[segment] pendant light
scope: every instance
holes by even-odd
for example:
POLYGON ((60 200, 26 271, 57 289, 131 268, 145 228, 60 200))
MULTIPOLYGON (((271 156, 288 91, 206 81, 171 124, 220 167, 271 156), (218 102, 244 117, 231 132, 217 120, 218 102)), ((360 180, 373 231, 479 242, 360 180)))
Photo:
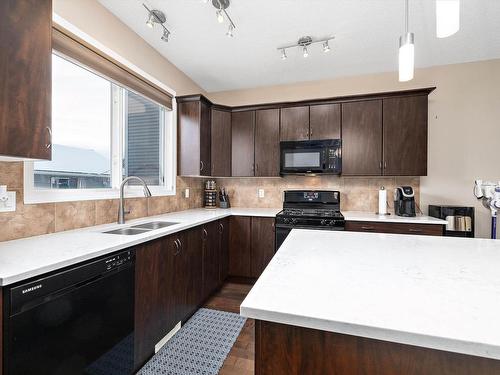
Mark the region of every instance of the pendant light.
POLYGON ((436 36, 439 38, 445 38, 450 36, 454 34, 459 31, 460 25, 460 0, 436 0, 436 36))
POLYGON ((405 0, 405 34, 400 37, 399 42, 399 81, 403 82, 412 80, 414 76, 414 34, 408 31, 408 23, 409 13, 408 4, 409 0, 405 0))

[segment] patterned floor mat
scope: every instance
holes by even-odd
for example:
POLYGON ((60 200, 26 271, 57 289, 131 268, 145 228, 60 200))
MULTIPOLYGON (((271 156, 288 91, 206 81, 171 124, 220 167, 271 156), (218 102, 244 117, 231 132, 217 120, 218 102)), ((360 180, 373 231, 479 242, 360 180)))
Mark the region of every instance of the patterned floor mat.
POLYGON ((144 375, 216 375, 222 366, 224 361, 238 336, 246 320, 238 314, 203 308, 198 310, 179 332, 162 347, 137 374, 144 375))

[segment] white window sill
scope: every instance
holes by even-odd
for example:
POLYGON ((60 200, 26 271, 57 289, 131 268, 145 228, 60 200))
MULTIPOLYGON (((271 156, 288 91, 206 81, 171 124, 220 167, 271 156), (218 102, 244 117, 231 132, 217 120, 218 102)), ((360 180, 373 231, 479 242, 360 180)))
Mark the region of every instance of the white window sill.
MULTIPOLYGON (((95 200, 114 199, 118 199, 120 196, 119 189, 72 189, 34 190, 28 191, 25 188, 24 195, 24 204, 51 203, 58 202, 81 201, 95 200)), ((149 188, 153 196, 176 196, 175 189, 171 190, 157 186, 150 186, 149 188)), ((127 198, 144 197, 144 193, 142 187, 134 187, 125 188, 125 192, 124 196, 127 198)))

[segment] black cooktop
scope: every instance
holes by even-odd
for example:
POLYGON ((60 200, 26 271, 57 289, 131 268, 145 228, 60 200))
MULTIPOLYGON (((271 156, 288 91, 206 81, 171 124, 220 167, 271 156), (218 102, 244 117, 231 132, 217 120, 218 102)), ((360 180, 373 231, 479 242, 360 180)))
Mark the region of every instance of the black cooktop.
POLYGON ((289 217, 309 217, 328 218, 343 219, 343 216, 339 210, 331 209, 322 209, 316 208, 312 209, 302 208, 286 208, 279 213, 278 212, 278 216, 289 217))

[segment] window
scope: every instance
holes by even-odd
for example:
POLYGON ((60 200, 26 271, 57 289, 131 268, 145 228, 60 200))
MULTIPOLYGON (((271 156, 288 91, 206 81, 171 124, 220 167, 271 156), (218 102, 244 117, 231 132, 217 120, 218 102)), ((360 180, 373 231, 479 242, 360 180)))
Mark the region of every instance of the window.
MULTIPOLYGON (((25 173, 25 201, 28 203, 116 197, 118 193, 118 188, 123 178, 132 175, 142 177, 150 187, 153 194, 160 195, 175 194, 174 187, 175 172, 173 167, 174 151, 172 121, 172 111, 137 93, 121 86, 91 71, 64 57, 53 53, 52 120, 52 161, 26 162, 25 173)), ((142 195, 142 190, 131 186, 128 196, 142 195)))

